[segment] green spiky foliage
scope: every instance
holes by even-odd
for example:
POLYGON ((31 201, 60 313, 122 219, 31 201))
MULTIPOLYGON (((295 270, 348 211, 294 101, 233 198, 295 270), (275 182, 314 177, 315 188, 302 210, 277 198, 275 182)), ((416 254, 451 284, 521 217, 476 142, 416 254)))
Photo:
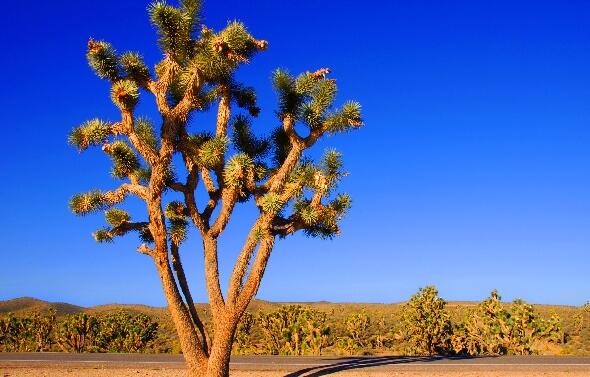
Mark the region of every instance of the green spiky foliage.
POLYGON ((408 354, 415 355, 425 355, 444 354, 450 352, 450 345, 452 330, 450 316, 446 308, 446 301, 438 296, 438 292, 434 286, 428 286, 419 289, 402 308, 402 322, 400 337, 406 343, 408 354))
POLYGON ((562 329, 561 320, 558 316, 553 315, 548 319, 540 318, 531 305, 519 299, 515 300, 510 307, 503 305, 499 294, 495 289, 489 297, 478 305, 477 309, 469 313, 463 321, 455 328, 452 341, 455 352, 473 355, 526 355, 536 353, 543 344, 550 343, 558 344, 563 342, 565 334, 562 329))
POLYGON ((69 143, 82 151, 86 149, 90 146, 95 146, 104 144, 108 139, 111 132, 111 125, 97 118, 95 118, 86 122, 77 128, 73 129, 68 139, 69 143))
MULTIPOLYGON (((148 17, 156 31, 163 58, 151 68, 137 51, 118 53, 107 41, 88 41, 87 62, 99 77, 109 82, 111 100, 120 113, 120 120, 110 122, 94 119, 72 130, 68 141, 81 151, 97 145, 112 161, 112 177, 123 182, 113 190, 96 190, 74 196, 69 204, 73 212, 82 215, 104 211, 107 225, 92 234, 97 242, 108 243, 131 232, 137 233, 141 241, 138 251, 153 258, 164 288, 191 374, 197 376, 196 368, 227 368, 225 357, 212 367, 205 362, 215 347, 224 347, 224 351, 214 350, 215 355, 227 355, 231 342, 221 336, 232 337, 248 303, 255 295, 276 239, 300 232, 312 237, 331 238, 340 234, 340 223, 352 203, 349 196, 338 192, 338 184, 345 174, 340 153, 329 149, 320 161, 305 158, 307 153, 322 137, 359 128, 363 124, 358 103, 349 101, 338 106, 336 81, 329 77, 330 69, 324 68, 294 76, 284 70, 276 70, 270 78, 278 96, 277 127, 273 129, 257 129, 253 119, 261 112, 255 89, 236 80, 236 70, 269 46, 267 42, 254 37, 241 21, 230 21, 219 31, 202 24, 200 0, 182 0, 177 4, 157 0, 148 7, 148 17), (179 250, 189 244, 184 242, 193 233, 202 239, 206 282, 209 289, 216 337, 210 337, 194 306, 179 250), (234 264, 226 296, 220 290, 217 241, 241 203, 248 203, 259 211, 234 264), (124 208, 129 195, 145 202, 147 210, 143 221, 133 221, 124 208), (143 106, 152 102, 159 115, 157 123, 139 114, 140 96, 143 106), (216 120, 208 129, 201 113, 216 112, 216 120), (217 331, 221 325, 227 331, 217 331)), ((314 350, 322 350, 321 342, 301 329, 314 350)), ((307 313, 311 322, 322 322, 321 317, 307 313)), ((211 375, 226 375, 225 371, 208 371, 211 375)), ((306 344, 302 337, 296 353, 306 344)))

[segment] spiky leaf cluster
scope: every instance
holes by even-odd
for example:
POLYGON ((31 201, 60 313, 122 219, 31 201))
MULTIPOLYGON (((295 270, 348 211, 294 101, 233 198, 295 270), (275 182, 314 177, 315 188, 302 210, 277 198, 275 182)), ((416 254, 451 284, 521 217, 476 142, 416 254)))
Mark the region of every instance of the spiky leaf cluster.
POLYGON ((194 23, 199 11, 199 6, 191 4, 195 2, 183 2, 186 4, 191 3, 189 7, 186 6, 179 8, 169 5, 164 1, 157 1, 148 6, 148 12, 150 20, 157 30, 159 35, 159 43, 162 50, 178 61, 185 59, 189 54, 191 46, 191 32, 193 31, 194 23))
MULTIPOLYGON (((228 146, 229 142, 228 138, 224 137, 216 137, 203 141, 200 145, 198 152, 198 163, 203 166, 209 168, 214 168, 218 166, 222 161, 228 146)), ((198 137, 192 141, 199 143, 203 138, 198 137)))
POLYGON ((281 211, 282 206, 283 208, 284 203, 278 194, 274 193, 268 193, 263 197, 262 202, 262 208, 264 212, 275 214, 281 211))
POLYGON ((153 123, 147 118, 143 117, 139 117, 134 124, 134 130, 137 135, 141 139, 154 150, 154 151, 158 149, 158 142, 156 134, 154 128, 153 123))
POLYGON ((92 234, 96 242, 101 243, 112 243, 114 240, 114 236, 109 228, 101 228, 92 234))
POLYGON ((101 145, 106 143, 111 132, 111 124, 103 121, 97 118, 95 118, 86 122, 80 126, 72 130, 68 138, 68 142, 78 148, 81 152, 91 146, 101 145))
POLYGON ((114 167, 113 165, 112 175, 117 178, 124 178, 130 175, 137 170, 140 166, 139 160, 136 154, 130 146, 125 141, 118 140, 111 144, 106 144, 103 149, 111 158, 113 161, 114 167))
POLYGON ((165 212, 165 216, 167 217, 170 224, 169 228, 170 238, 175 244, 180 244, 186 238, 188 221, 186 221, 185 214, 186 209, 183 203, 176 201, 174 201, 169 203, 166 207, 165 212))
POLYGON ((111 98, 114 104, 122 110, 128 110, 133 108, 137 103, 139 99, 139 89, 137 85, 134 81, 127 79, 115 81, 111 89, 111 98))
POLYGON ((236 83, 232 83, 230 87, 230 92, 231 96, 239 107, 247 110, 251 116, 255 117, 259 115, 260 109, 257 105, 256 99, 257 99, 255 90, 251 87, 246 87, 240 84, 236 83))
POLYGON ((360 113, 360 105, 356 102, 348 102, 339 110, 333 111, 332 107, 336 96, 337 89, 335 80, 325 78, 330 71, 324 68, 314 72, 307 72, 296 77, 290 75, 288 71, 279 69, 274 72, 272 77, 273 85, 279 96, 279 115, 281 119, 288 115, 299 121, 303 122, 311 129, 324 129, 330 132, 344 131, 362 126, 362 121, 360 113))
POLYGON ((80 215, 84 215, 89 213, 107 209, 109 206, 102 192, 98 190, 94 190, 87 193, 78 194, 73 196, 69 203, 70 208, 75 214, 80 215))
POLYGON ((96 41, 91 38, 88 42, 88 49, 86 57, 90 66, 100 78, 107 79, 114 81, 119 78, 119 70, 118 68, 119 60, 116 52, 110 44, 104 41, 96 41))
POLYGON ((249 195, 250 191, 249 186, 251 182, 254 182, 256 174, 254 161, 247 155, 242 153, 231 156, 224 169, 223 176, 225 184, 229 187, 232 187, 237 189, 240 196, 245 197, 249 195))
POLYGON ((142 56, 135 52, 127 52, 121 56, 120 60, 122 68, 126 74, 126 78, 130 79, 140 85, 145 86, 147 82, 151 79, 149 68, 147 66, 144 62, 142 56))
POLYGON ((266 41, 255 40, 242 23, 235 21, 229 23, 224 30, 217 33, 208 28, 203 27, 199 40, 195 43, 194 56, 191 60, 191 64, 209 81, 218 83, 227 82, 227 80, 240 63, 248 62, 253 55, 257 51, 266 49, 266 41))
POLYGON ((113 227, 118 227, 130 221, 130 215, 126 211, 116 208, 111 208, 105 212, 105 218, 108 223, 113 227))
POLYGON ((266 139, 257 138, 252 131, 249 119, 244 116, 236 116, 233 121, 233 125, 232 142, 237 150, 247 155, 254 160, 260 160, 266 155, 270 147, 270 142, 266 139))

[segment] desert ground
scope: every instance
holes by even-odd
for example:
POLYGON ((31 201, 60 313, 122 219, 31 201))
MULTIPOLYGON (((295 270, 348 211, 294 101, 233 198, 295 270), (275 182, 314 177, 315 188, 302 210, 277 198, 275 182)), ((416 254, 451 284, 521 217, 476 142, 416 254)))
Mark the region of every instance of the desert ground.
MULTIPOLYGON (((401 376, 408 377, 483 377, 586 376, 590 375, 590 357, 552 356, 459 358, 412 358, 392 356, 378 357, 352 357, 344 358, 322 357, 302 357, 258 356, 232 358, 231 377, 318 377, 322 376, 369 377, 401 376)), ((0 377, 47 377, 70 376, 105 377, 129 377, 133 376, 158 377, 177 377, 186 376, 182 356, 175 355, 99 354, 27 353, 0 353, 0 377)))
MULTIPOLYGON (((374 371, 368 370, 346 371, 326 374, 315 372, 300 374, 294 374, 288 371, 232 371, 230 375, 234 377, 293 377, 297 376, 304 377, 334 376, 351 377, 433 377, 534 377, 541 376, 564 377, 580 377, 589 375, 590 369, 533 367, 519 368, 503 368, 499 370, 481 369, 474 368, 469 370, 462 368, 455 369, 448 367, 443 370, 433 370, 429 368, 418 368, 410 370, 405 369, 396 371, 374 371)), ((64 368, 60 367, 28 368, 6 368, 0 367, 0 377, 53 377, 70 376, 103 377, 184 377, 186 372, 181 369, 172 369, 102 368, 64 368)))

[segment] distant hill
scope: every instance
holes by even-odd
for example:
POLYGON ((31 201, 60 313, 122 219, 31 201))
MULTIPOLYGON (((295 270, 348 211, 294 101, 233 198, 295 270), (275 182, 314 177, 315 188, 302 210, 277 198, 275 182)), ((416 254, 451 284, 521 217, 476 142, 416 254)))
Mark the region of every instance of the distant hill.
POLYGON ((10 300, 0 301, 0 314, 5 314, 10 312, 16 314, 23 314, 35 311, 43 312, 53 308, 56 311, 59 316, 63 315, 79 313, 85 311, 85 308, 67 303, 57 302, 49 302, 29 297, 23 297, 10 300))

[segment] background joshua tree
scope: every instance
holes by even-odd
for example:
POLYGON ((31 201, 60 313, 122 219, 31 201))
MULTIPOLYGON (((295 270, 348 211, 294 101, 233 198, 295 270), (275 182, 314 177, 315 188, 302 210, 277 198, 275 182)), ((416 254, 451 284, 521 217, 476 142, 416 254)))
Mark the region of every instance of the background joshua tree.
POLYGON ((93 119, 74 129, 68 140, 81 151, 97 145, 113 160, 112 176, 124 182, 118 187, 108 191, 96 190, 74 196, 69 204, 73 212, 80 215, 104 210, 108 226, 93 234, 98 242, 111 242, 115 237, 136 231, 143 241, 137 250, 152 258, 159 274, 172 318, 177 329, 190 376, 227 376, 233 339, 240 318, 257 291, 276 238, 301 231, 310 236, 329 238, 339 234, 338 222, 350 206, 348 195, 335 195, 334 190, 343 174, 340 154, 329 150, 318 164, 303 158, 303 153, 325 135, 347 131, 361 126, 360 104, 348 101, 339 109, 333 108, 336 92, 336 81, 328 78, 329 70, 323 69, 294 76, 283 70, 276 70, 271 77, 279 99, 277 116, 281 125, 265 137, 256 137, 251 130, 249 116, 258 116, 255 90, 236 81, 233 75, 238 66, 249 61, 255 53, 267 49, 267 42, 253 38, 242 23, 230 22, 225 29, 216 32, 199 23, 200 0, 182 0, 177 8, 159 0, 148 8, 150 20, 157 29, 164 57, 152 72, 136 52, 117 53, 109 43, 90 39, 88 43, 87 60, 98 76, 111 82, 111 99, 120 110, 121 119, 115 122, 93 119), (182 264, 180 250, 189 226, 196 228, 202 240, 208 296, 211 309, 214 336, 211 340, 194 305, 182 264), (233 269, 226 294, 222 293, 219 279, 217 243, 238 203, 254 202, 260 213, 246 237, 233 269), (153 95, 162 121, 156 130, 154 122, 135 113, 140 94, 153 95), (136 221, 123 209, 116 207, 130 195, 145 201, 147 217, 136 221), (210 128, 203 124, 193 114, 207 110, 217 105, 217 123, 210 128), (196 198, 198 185, 203 185, 206 198, 196 198), (171 201, 169 192, 182 196, 182 201, 171 201), (183 169, 175 169, 172 161, 181 161, 183 169), (177 171, 186 171, 186 177, 179 177, 177 171), (246 112, 234 113, 239 107, 246 112))
POLYGON ((434 286, 429 286, 419 289, 418 293, 414 294, 411 298, 402 308, 402 325, 400 338, 407 342, 407 350, 409 354, 418 355, 425 355, 444 354, 448 352, 452 330, 451 322, 449 314, 446 308, 446 301, 438 296, 438 292, 434 286))

